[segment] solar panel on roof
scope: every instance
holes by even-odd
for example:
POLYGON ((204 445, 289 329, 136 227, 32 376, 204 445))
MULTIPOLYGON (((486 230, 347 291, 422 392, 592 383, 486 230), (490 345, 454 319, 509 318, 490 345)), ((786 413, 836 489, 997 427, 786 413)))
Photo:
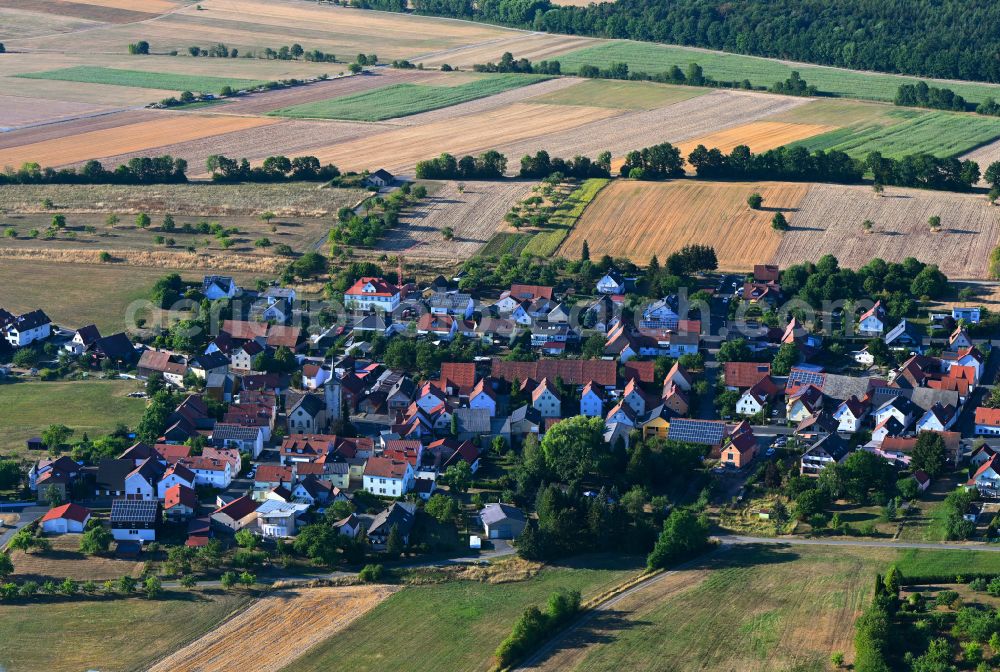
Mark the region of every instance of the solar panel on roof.
POLYGON ((150 500, 131 500, 120 499, 112 501, 111 516, 112 522, 121 521, 142 521, 155 520, 158 510, 158 502, 150 500))
POLYGON ((704 421, 688 419, 675 419, 670 422, 667 437, 671 440, 708 445, 715 445, 722 442, 725 428, 724 423, 712 421, 704 421))
POLYGON ((788 378, 787 388, 791 388, 803 386, 813 385, 821 389, 825 379, 825 374, 819 372, 801 369, 797 368, 793 368, 790 372, 788 378))

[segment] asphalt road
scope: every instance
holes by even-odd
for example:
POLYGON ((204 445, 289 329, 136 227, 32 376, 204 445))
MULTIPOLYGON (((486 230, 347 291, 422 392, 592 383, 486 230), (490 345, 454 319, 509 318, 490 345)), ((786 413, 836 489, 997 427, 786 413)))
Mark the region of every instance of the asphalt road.
POLYGON ((0 549, 4 548, 16 532, 22 528, 40 518, 48 511, 47 507, 32 506, 24 509, 20 512, 20 517, 17 523, 12 527, 3 526, 0 536, 0 549))

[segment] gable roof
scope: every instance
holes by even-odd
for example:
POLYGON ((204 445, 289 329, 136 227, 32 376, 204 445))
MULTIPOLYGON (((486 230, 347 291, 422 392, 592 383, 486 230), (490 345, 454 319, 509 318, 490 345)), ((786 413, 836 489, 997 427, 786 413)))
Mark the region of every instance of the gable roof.
POLYGON ((372 457, 366 463, 364 470, 364 475, 373 477, 388 478, 399 480, 403 479, 406 473, 408 463, 387 458, 381 457, 372 457))
POLYGON ((368 276, 358 279, 351 288, 345 292, 345 296, 370 297, 374 296, 377 297, 389 298, 399 293, 399 288, 395 285, 381 278, 368 276), (370 284, 374 291, 367 292, 363 289, 370 284))
POLYGON ((989 408, 980 406, 976 408, 975 415, 975 424, 996 427, 1000 427, 1000 409, 989 408))
POLYGON ((90 509, 74 503, 68 503, 51 509, 42 517, 41 522, 45 522, 58 519, 66 519, 84 523, 91 515, 90 509))
POLYGON ((257 503, 250 497, 245 495, 235 499, 219 508, 213 514, 213 516, 218 514, 225 515, 234 520, 240 520, 257 510, 257 503))
POLYGON ((449 381, 463 394, 467 394, 476 387, 476 379, 477 377, 475 363, 470 362, 466 363, 456 362, 444 362, 441 366, 441 374, 439 385, 443 390, 449 381))
POLYGON ((479 516, 483 523, 487 525, 493 525, 504 520, 526 521, 526 516, 520 509, 511 505, 502 503, 489 503, 480 511, 479 516))
POLYGON ((368 530, 368 535, 388 535, 394 525, 398 528, 399 532, 404 536, 408 535, 413 526, 415 520, 416 504, 395 502, 375 516, 368 530))
POLYGON ((614 387, 617 383, 617 363, 612 360, 576 360, 542 359, 532 362, 520 362, 506 361, 495 357, 492 361, 492 376, 510 382, 516 378, 522 381, 529 378, 536 380, 546 378, 554 380, 560 377, 565 384, 582 385, 592 381, 605 387, 614 387))
POLYGON ((164 509, 168 510, 177 506, 186 506, 196 510, 198 506, 198 498, 195 490, 182 484, 175 484, 166 490, 164 497, 164 509))
POLYGON ((96 325, 90 324, 77 330, 75 336, 79 336, 80 340, 82 341, 83 345, 88 346, 100 339, 101 335, 96 325))
POLYGON ((540 298, 551 300, 553 297, 553 287, 549 286, 530 285, 522 284, 512 284, 509 294, 512 298, 520 300, 528 299, 532 300, 540 298))
POLYGON ((155 500, 113 499, 111 509, 110 518, 113 528, 116 524, 143 523, 156 523, 159 513, 159 502, 155 500))
POLYGON ((725 384, 730 387, 745 388, 751 387, 764 376, 770 375, 771 371, 771 363, 745 362, 724 362, 724 376, 725 384))

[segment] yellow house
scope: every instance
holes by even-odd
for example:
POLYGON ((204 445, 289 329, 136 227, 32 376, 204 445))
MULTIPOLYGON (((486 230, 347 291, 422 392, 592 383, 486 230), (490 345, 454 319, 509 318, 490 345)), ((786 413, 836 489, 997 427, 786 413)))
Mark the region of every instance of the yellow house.
POLYGON ((669 426, 669 422, 664 416, 655 416, 641 426, 643 440, 653 438, 666 439, 668 434, 669 426))

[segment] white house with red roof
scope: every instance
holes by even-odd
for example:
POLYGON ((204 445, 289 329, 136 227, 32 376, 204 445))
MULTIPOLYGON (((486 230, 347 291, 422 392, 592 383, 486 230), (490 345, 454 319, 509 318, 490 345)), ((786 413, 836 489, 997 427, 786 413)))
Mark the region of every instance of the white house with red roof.
POLYGON ((470 395, 469 400, 469 408, 476 409, 487 409, 491 418, 496 416, 497 408, 497 403, 496 394, 493 389, 489 379, 482 379, 477 384, 470 395))
POLYGON ((41 528, 44 533, 53 534, 81 533, 85 530, 86 526, 92 515, 90 509, 74 503, 68 503, 49 510, 41 519, 41 528))
POLYGON ((362 277, 349 289, 344 294, 345 303, 348 308, 363 311, 373 310, 391 312, 399 306, 400 300, 400 289, 395 285, 381 278, 373 277, 362 277))
POLYGON ((588 381, 584 386, 581 394, 580 405, 580 414, 587 417, 603 417, 603 407, 605 395, 603 389, 592 381, 588 381))
POLYGON ((185 520, 193 516, 198 508, 198 498, 195 490, 190 486, 179 483, 167 489, 164 494, 164 514, 166 518, 173 520, 185 520))
POLYGON ((995 455, 979 467, 967 484, 969 486, 977 488, 981 496, 989 498, 996 498, 1000 497, 1000 456, 995 455))
POLYGON ((157 485, 157 492, 159 500, 165 500, 168 491, 172 488, 178 485, 183 485, 189 488, 194 489, 196 478, 194 473, 180 462, 169 467, 157 485))
POLYGON ((531 396, 532 400, 532 407, 540 413, 543 418, 557 418, 561 417, 561 400, 558 392, 554 385, 549 382, 547 378, 543 378, 541 382, 534 389, 531 396))
POLYGON ((848 399, 842 402, 834 412, 832 417, 838 422, 838 431, 853 433, 857 432, 861 427, 862 422, 867 415, 870 409, 870 404, 858 399, 856 395, 851 395, 848 399))
POLYGON ((875 337, 882 335, 885 329, 885 325, 886 311, 880 299, 867 311, 860 316, 859 320, 858 331, 859 335, 875 337))
POLYGON ((363 475, 363 490, 373 494, 394 497, 402 497, 413 487, 415 478, 412 466, 409 462, 396 460, 384 457, 373 457, 367 461, 363 475))
POLYGON ((228 488, 234 476, 231 465, 228 461, 214 459, 201 456, 194 456, 183 459, 180 463, 191 471, 195 477, 195 485, 213 487, 223 489, 228 488))
POLYGON ((977 407, 975 414, 975 434, 981 436, 1000 436, 1000 409, 996 409, 985 407, 977 407))

